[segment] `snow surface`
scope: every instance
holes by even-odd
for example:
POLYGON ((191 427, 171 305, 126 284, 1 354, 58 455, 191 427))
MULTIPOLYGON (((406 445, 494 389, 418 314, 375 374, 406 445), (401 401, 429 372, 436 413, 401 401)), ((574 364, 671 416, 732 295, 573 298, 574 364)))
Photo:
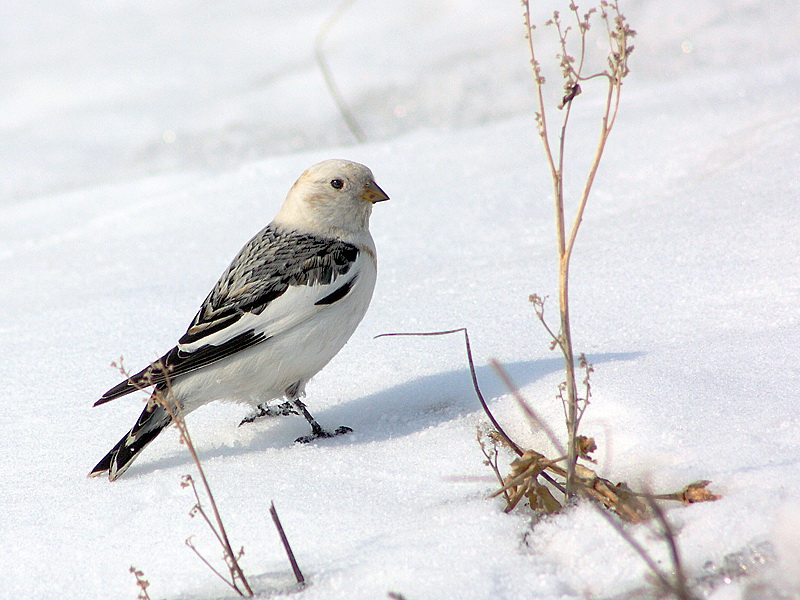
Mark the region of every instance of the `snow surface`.
MULTIPOLYGON (((485 421, 472 390, 460 338, 372 338, 379 333, 469 327, 481 383, 497 416, 524 445, 547 449, 545 436, 531 431, 487 364, 492 356, 505 363, 531 402, 557 428, 564 419, 555 395, 560 365, 526 298, 532 292, 555 297, 554 238, 549 180, 534 128, 530 77, 518 3, 460 1, 357 2, 329 33, 325 45, 334 74, 370 141, 354 146, 313 60, 314 36, 339 3, 331 1, 145 4, 127 1, 93 5, 71 2, 5 3, 0 9, 0 386, 5 399, 0 422, 0 598, 135 598, 131 564, 144 571, 152 598, 223 599, 233 595, 183 544, 189 535, 210 559, 219 556, 207 528, 187 515, 193 498, 178 482, 194 468, 174 429, 160 437, 115 485, 84 475, 133 423, 142 399, 126 398, 100 408, 90 406, 119 376, 108 364, 121 356, 136 369, 171 347, 230 258, 275 212, 289 186, 306 165, 338 156, 367 163, 393 200, 376 207, 371 226, 380 254, 380 276, 370 312, 346 348, 309 386, 308 405, 323 424, 353 426, 354 434, 305 446, 291 443, 307 426, 295 417, 236 428, 245 408, 220 402, 195 412, 188 422, 234 544, 246 548, 243 567, 263 597, 376 599, 394 590, 409 599, 619 598, 646 591, 646 566, 592 508, 583 504, 534 524, 524 509, 506 516, 499 500, 486 499, 496 486, 475 441, 475 427, 485 421), (267 512, 273 499, 310 585, 299 594, 267 512)), ((697 479, 711 479, 720 502, 669 509, 688 574, 714 600, 800 597, 800 418, 798 412, 800 325, 800 108, 799 15, 795 0, 765 3, 754 0, 638 0, 622 7, 639 35, 619 119, 603 162, 573 259, 572 309, 575 344, 594 363, 593 400, 582 427, 599 441, 599 470, 610 478, 669 492, 697 479)), ((570 146, 576 153, 570 175, 578 181, 597 127, 598 96, 587 88, 576 107, 570 146)), ((643 525, 627 528, 665 566, 669 564, 665 546, 643 525)), ((542 20, 557 2, 536 5, 542 20)))

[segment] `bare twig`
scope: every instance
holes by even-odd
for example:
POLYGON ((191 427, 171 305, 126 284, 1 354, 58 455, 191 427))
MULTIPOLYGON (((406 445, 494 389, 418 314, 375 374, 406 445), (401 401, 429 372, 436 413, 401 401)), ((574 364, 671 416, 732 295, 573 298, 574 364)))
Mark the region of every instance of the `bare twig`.
POLYGON ((559 180, 558 174, 550 147, 547 125, 547 115, 544 108, 543 87, 546 81, 541 72, 541 66, 536 57, 535 47, 533 41, 533 32, 536 26, 532 24, 529 0, 524 0, 525 34, 529 44, 529 48, 536 87, 538 112, 535 112, 539 134, 542 139, 545 152, 553 181, 559 180))
MULTIPOLYGON (((239 564, 237 556, 233 550, 208 481, 198 455, 194 446, 183 416, 181 407, 172 398, 171 384, 167 370, 163 365, 159 365, 167 376, 166 396, 159 401, 169 413, 180 433, 182 440, 186 446, 197 468, 200 479, 213 514, 216 527, 212 525, 210 519, 205 515, 204 511, 200 510, 209 525, 223 548, 226 563, 231 574, 232 586, 240 595, 252 597, 254 594, 239 564), (238 588, 237 579, 244 588, 244 592, 238 588)), ((195 495, 198 499, 196 488, 195 495)), ((158 391, 153 395, 159 395, 158 391)), ((192 480, 192 488, 194 484, 192 480)))
MULTIPOLYGON (((238 555, 234 553, 203 468, 186 425, 182 409, 172 394, 172 383, 169 370, 162 361, 151 362, 150 373, 157 372, 163 373, 166 381, 163 388, 156 388, 148 401, 159 405, 167 411, 179 432, 181 441, 187 448, 198 471, 205 492, 212 510, 216 527, 203 510, 193 479, 189 475, 185 476, 181 484, 184 487, 191 486, 196 500, 192 513, 199 512, 209 526, 223 549, 224 558, 230 572, 231 580, 223 579, 242 596, 252 597, 254 594, 238 562, 238 555), (237 581, 242 583, 244 591, 239 588, 237 581)), ((112 363, 127 380, 139 390, 144 390, 153 383, 146 380, 144 384, 134 382, 129 372, 125 368, 121 357, 118 363, 112 363)), ((200 555, 187 540, 187 545, 200 555)), ((201 555, 203 562, 208 563, 201 555)), ((215 573, 219 574, 217 570, 212 568, 215 573)))
POLYGON ((190 537, 185 540, 186 546, 190 548, 203 563, 220 579, 240 595, 242 595, 241 591, 237 587, 234 582, 231 581, 221 573, 204 557, 194 545, 190 537))
POLYGON ((181 482, 182 487, 190 486, 196 499, 196 503, 189 512, 190 517, 194 517, 197 513, 201 516, 214 534, 220 544, 224 547, 224 542, 214 525, 209 518, 202 506, 200 498, 193 479, 190 475, 184 475, 181 482))
POLYGON ((354 116, 348 107, 333 77, 324 52, 324 42, 329 32, 347 10, 354 4, 356 0, 344 0, 333 14, 328 18, 319 31, 315 39, 315 55, 317 63, 322 73, 329 91, 351 133, 360 144, 367 140, 354 116))
POLYGON ((522 395, 519 389, 503 366, 496 359, 491 359, 490 363, 498 376, 514 397, 519 405, 534 424, 547 435, 554 448, 561 454, 565 454, 563 446, 558 439, 553 430, 549 426, 527 402, 522 395))
POLYGON ((137 600, 151 600, 149 595, 147 589, 150 585, 149 581, 145 580, 143 571, 137 569, 132 565, 129 570, 130 573, 134 574, 139 592, 137 596, 137 600))
POLYGON ((580 367, 585 373, 583 381, 585 388, 584 397, 577 399, 580 404, 577 417, 577 422, 576 426, 579 426, 585 412, 590 403, 591 393, 591 375, 594 371, 593 364, 589 363, 584 353, 580 353, 578 361, 580 367))
POLYGON ((661 528, 661 534, 669 549, 673 568, 673 578, 669 590, 680 600, 694 600, 694 596, 690 593, 686 575, 682 563, 679 552, 675 533, 661 506, 652 498, 652 495, 647 495, 646 500, 661 528))
MULTIPOLYGON (((577 6, 573 0, 569 6, 577 24, 580 47, 578 60, 571 56, 568 47, 568 39, 573 27, 564 26, 557 10, 546 24, 555 27, 560 46, 559 60, 565 94, 558 108, 564 109, 557 150, 554 154, 549 136, 543 90, 545 82, 537 56, 533 36, 535 28, 531 19, 530 0, 523 0, 525 27, 534 74, 537 108, 535 113, 538 131, 550 170, 553 188, 559 265, 559 293, 560 329, 557 336, 545 323, 543 313, 543 301, 537 296, 530 297, 539 318, 545 326, 564 357, 565 375, 564 383, 566 420, 568 435, 567 488, 568 496, 574 493, 575 466, 578 457, 577 448, 578 428, 583 412, 579 406, 569 311, 569 276, 570 260, 588 199, 608 137, 615 121, 618 110, 622 79, 628 74, 627 59, 633 48, 627 42, 635 34, 619 11, 616 0, 601 1, 600 16, 606 23, 610 47, 607 70, 585 76, 583 71, 587 48, 586 36, 591 24, 591 16, 597 11, 593 8, 581 17, 577 6), (566 137, 573 101, 581 92, 580 82, 588 81, 600 77, 606 78, 608 84, 600 134, 595 152, 569 233, 566 228, 564 204, 564 175, 566 151, 566 137)), ((588 403, 588 393, 583 408, 588 403)))
POLYGON ((305 582, 304 577, 299 567, 293 552, 280 520, 273 502, 271 502, 270 511, 271 516, 276 528, 278 531, 281 541, 286 552, 298 584, 302 586, 305 582))
POLYGON ((504 481, 502 475, 499 470, 498 463, 498 459, 499 455, 495 440, 492 440, 494 445, 492 454, 489 453, 484 442, 481 428, 480 426, 476 428, 477 430, 477 440, 482 452, 486 458, 485 464, 491 468, 501 486, 501 490, 508 505, 510 505, 511 501, 508 491, 504 488, 504 481))
POLYGON ((523 453, 522 449, 508 436, 492 414, 480 390, 471 350, 471 347, 467 328, 459 328, 451 330, 433 332, 409 333, 386 333, 375 336, 375 339, 383 337, 393 337, 418 336, 422 337, 431 336, 440 336, 463 332, 464 334, 467 355, 473 386, 480 403, 495 429, 502 435, 514 452, 521 456, 523 453))
POLYGON ((529 300, 533 306, 538 319, 550 336, 552 340, 551 342, 550 349, 553 350, 556 346, 560 346, 562 342, 559 336, 554 333, 549 326, 545 318, 544 311, 544 307, 547 297, 541 297, 536 294, 529 295, 529 300))

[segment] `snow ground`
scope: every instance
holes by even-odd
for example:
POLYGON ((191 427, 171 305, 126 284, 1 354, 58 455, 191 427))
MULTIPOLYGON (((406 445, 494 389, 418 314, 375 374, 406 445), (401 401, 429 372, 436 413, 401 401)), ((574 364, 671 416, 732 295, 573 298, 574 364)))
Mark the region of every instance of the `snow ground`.
MULTIPOLYGON (((77 2, 0 7, 0 180, 0 356, 0 386, 7 400, 0 416, 0 598, 132 598, 137 593, 129 565, 143 569, 153 598, 228 598, 232 595, 183 545, 189 535, 212 558, 217 553, 203 524, 186 516, 193 500, 178 482, 192 467, 173 430, 159 438, 117 484, 84 478, 88 470, 132 423, 142 405, 130 397, 95 410, 90 404, 118 378, 108 364, 122 355, 134 369, 174 344, 213 282, 239 247, 273 215, 297 174, 314 161, 337 155, 367 163, 393 200, 376 208, 371 225, 382 263, 373 305, 348 346, 309 386, 309 405, 323 424, 353 426, 353 435, 306 446, 291 444, 306 426, 292 417, 236 428, 244 408, 220 403, 193 413, 189 423, 234 544, 246 547, 244 569, 264 597, 373 599, 396 590, 411 600, 430 598, 616 598, 645 589, 645 565, 590 507, 580 506, 534 524, 523 511, 509 516, 488 495, 495 487, 474 438, 484 418, 473 395, 460 339, 372 339, 381 332, 469 327, 484 392, 511 434, 533 447, 547 447, 544 436, 530 432, 486 363, 493 356, 505 363, 538 410, 558 427, 562 410, 554 399, 560 367, 526 299, 531 292, 555 297, 550 189, 534 128, 518 6, 467 2, 356 3, 327 38, 330 62, 371 141, 353 146, 313 62, 313 39, 336 2, 193 4, 179 0, 156 7, 125 1, 99 7, 77 2), (273 499, 311 586, 298 595, 267 511, 273 499)), ((800 19, 794 3, 747 0, 663 3, 641 0, 624 9, 639 35, 621 113, 601 170, 573 259, 573 311, 575 343, 595 364, 593 403, 582 427, 598 439, 600 470, 609 478, 671 491, 697 479, 711 479, 722 501, 670 509, 688 572, 714 600, 799 597, 800 419, 797 415, 800 332, 800 174, 800 70, 796 49, 800 19), (757 573, 725 582, 741 565, 757 573)), ((596 130, 595 101, 587 89, 570 140, 582 165, 588 152, 577 147, 596 130)), ((668 560, 664 546, 642 526, 629 529, 663 564, 668 560)))

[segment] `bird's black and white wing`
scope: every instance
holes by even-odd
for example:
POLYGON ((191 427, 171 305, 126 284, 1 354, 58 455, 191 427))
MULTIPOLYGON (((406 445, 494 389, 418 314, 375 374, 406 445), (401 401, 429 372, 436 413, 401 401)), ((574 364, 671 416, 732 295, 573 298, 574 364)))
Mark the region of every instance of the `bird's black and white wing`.
POLYGON ((149 386, 165 386, 168 381, 216 362, 277 336, 289 334, 293 327, 310 319, 330 306, 345 299, 359 282, 359 276, 374 257, 368 252, 343 241, 283 230, 269 225, 246 244, 213 288, 177 345, 156 362, 106 392, 94 405, 100 404, 149 386))

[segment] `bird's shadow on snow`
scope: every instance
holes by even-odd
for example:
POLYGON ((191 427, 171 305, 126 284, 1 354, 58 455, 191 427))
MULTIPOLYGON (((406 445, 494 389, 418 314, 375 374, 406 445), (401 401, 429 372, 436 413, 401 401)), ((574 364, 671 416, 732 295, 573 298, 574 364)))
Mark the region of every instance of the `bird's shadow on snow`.
MULTIPOLYGON (((313 398, 308 399, 312 412, 322 426, 333 430, 341 424, 353 428, 354 433, 314 442, 329 445, 363 444, 405 436, 482 410, 474 390, 469 370, 465 368, 420 377, 361 398, 313 411, 313 398)), ((301 417, 274 417, 243 426, 259 428, 246 444, 200 449, 198 454, 201 461, 227 456, 244 455, 270 448, 286 448, 291 446, 296 438, 308 434, 308 426, 301 417)), ((563 360, 559 358, 504 363, 504 367, 518 386, 523 387, 563 368, 563 360)), ((476 373, 482 394, 491 407, 491 400, 509 392, 498 379, 489 365, 476 366, 476 373)), ((189 454, 182 451, 147 463, 133 466, 142 474, 162 469, 183 466, 192 463, 189 454)), ((592 364, 632 360, 641 356, 641 352, 599 354, 588 357, 592 364)))
MULTIPOLYGON (((482 410, 474 388, 469 369, 464 368, 421 377, 355 400, 333 406, 319 413, 318 419, 327 426, 334 427, 343 424, 353 428, 354 435, 341 438, 342 443, 368 443, 408 435, 482 410)), ((563 370, 563 358, 552 358, 543 360, 502 363, 517 386, 524 387, 550 374, 563 370)), ((491 408, 492 400, 509 392, 498 378, 490 365, 475 366, 480 392, 491 408)), ((635 359, 643 353, 610 353, 588 357, 593 364, 614 361, 635 359)))

